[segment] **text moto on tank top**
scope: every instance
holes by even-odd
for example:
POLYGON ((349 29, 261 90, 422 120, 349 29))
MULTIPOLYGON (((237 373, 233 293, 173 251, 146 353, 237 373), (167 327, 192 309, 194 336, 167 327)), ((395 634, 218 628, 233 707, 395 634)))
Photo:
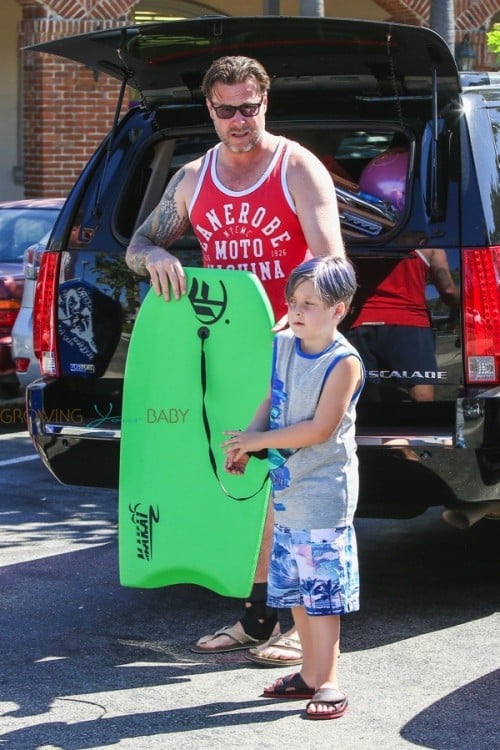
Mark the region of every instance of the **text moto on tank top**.
POLYGON ((253 272, 261 281, 271 302, 277 320, 287 313, 284 293, 285 283, 291 271, 310 255, 306 242, 286 181, 286 167, 290 141, 280 137, 278 146, 268 167, 254 185, 242 191, 233 191, 225 187, 216 176, 217 156, 221 143, 209 150, 203 159, 201 172, 189 210, 191 224, 202 248, 204 267, 235 269, 253 272))

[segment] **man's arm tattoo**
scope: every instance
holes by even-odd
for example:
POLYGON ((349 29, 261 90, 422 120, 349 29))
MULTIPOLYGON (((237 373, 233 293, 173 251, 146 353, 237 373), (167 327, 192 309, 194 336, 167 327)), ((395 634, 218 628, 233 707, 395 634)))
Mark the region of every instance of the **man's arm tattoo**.
POLYGON ((146 267, 146 259, 152 249, 151 243, 147 242, 146 246, 142 247, 143 243, 135 242, 134 247, 127 250, 127 265, 136 274, 145 276, 149 274, 146 267))
POLYGON ((166 250, 176 239, 184 234, 189 224, 189 217, 179 215, 175 198, 175 192, 178 184, 185 170, 181 169, 169 183, 158 205, 152 213, 145 221, 140 228, 129 247, 127 261, 130 269, 139 274, 147 274, 146 260, 151 251, 158 247, 166 250))

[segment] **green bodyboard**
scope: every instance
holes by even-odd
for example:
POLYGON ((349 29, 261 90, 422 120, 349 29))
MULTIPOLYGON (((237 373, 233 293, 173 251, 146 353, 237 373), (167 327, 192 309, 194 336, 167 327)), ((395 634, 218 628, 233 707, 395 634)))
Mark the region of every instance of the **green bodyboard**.
POLYGON ((252 274, 244 271, 186 268, 188 293, 180 299, 167 302, 150 290, 141 306, 132 333, 126 361, 121 432, 119 496, 119 561, 120 581, 123 586, 153 588, 182 583, 198 584, 225 596, 246 597, 251 591, 269 498, 268 461, 251 458, 242 477, 224 473, 224 454, 220 446, 224 430, 245 428, 269 389, 272 349, 273 313, 260 281, 252 274), (205 382, 203 386, 202 349, 205 361, 205 382))

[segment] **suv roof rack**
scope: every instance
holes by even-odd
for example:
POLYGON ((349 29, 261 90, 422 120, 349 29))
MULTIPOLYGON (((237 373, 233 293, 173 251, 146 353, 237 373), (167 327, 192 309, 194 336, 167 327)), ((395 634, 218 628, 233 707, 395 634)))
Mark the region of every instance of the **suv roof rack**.
POLYGON ((463 72, 459 73, 459 77, 462 87, 466 87, 490 85, 500 85, 500 71, 495 72, 495 71, 488 72, 484 71, 478 72, 463 72))

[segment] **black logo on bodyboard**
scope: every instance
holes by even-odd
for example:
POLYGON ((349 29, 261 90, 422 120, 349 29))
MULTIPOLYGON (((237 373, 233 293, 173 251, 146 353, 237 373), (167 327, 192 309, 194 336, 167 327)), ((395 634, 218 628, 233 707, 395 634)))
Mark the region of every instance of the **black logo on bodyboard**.
POLYGON ((188 297, 198 320, 208 325, 211 325, 219 321, 226 311, 228 301, 226 288, 221 280, 211 286, 205 281, 199 283, 198 279, 193 278, 188 297))
POLYGON ((159 522, 160 516, 158 506, 154 507, 150 505, 146 510, 141 510, 142 503, 139 502, 133 506, 129 504, 129 509, 131 516, 131 521, 135 527, 136 539, 136 557, 147 562, 151 562, 153 558, 153 532, 155 524, 159 522))

